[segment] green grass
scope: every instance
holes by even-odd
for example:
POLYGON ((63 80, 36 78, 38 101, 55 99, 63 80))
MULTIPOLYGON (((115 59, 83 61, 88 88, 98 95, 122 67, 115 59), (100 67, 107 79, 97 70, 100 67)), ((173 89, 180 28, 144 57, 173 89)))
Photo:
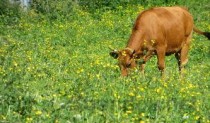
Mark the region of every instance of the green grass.
MULTIPOLYGON (((174 122, 203 122, 207 123, 210 122, 210 70, 210 43, 206 38, 194 34, 189 57, 189 62, 183 79, 179 78, 177 63, 173 55, 166 58, 166 80, 164 81, 160 78, 160 74, 157 68, 155 56, 147 63, 145 77, 142 76, 139 71, 133 71, 131 75, 126 78, 120 77, 120 72, 117 65, 117 61, 109 56, 109 46, 119 49, 124 48, 130 34, 133 23, 139 11, 143 11, 144 7, 137 5, 130 5, 125 8, 120 6, 115 11, 111 10, 103 12, 96 10, 95 14, 91 14, 79 8, 75 8, 69 16, 52 21, 31 11, 28 16, 22 17, 19 24, 11 26, 1 25, 0 50, 0 122, 86 122, 90 123, 95 122, 174 122)), ((200 7, 196 10, 190 9, 195 17, 196 25, 203 30, 210 30, 209 11, 200 7)))

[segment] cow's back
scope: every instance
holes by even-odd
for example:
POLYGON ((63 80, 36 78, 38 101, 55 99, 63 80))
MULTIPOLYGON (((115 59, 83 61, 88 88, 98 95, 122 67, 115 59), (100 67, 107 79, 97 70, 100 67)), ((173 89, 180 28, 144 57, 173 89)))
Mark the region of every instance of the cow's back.
POLYGON ((144 40, 150 41, 151 40, 156 40, 156 46, 162 46, 166 47, 166 52, 174 52, 181 48, 181 46, 186 42, 184 42, 186 37, 191 34, 191 33, 193 29, 193 20, 191 15, 187 10, 187 9, 180 7, 160 7, 156 8, 153 8, 146 11, 145 11, 139 15, 136 21, 136 25, 133 27, 142 31, 144 40))

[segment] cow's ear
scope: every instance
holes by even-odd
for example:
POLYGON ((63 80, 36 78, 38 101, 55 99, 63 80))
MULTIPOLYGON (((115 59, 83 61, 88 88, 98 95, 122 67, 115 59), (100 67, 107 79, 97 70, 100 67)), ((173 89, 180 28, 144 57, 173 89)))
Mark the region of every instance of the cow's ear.
POLYGON ((133 50, 132 54, 133 56, 136 52, 137 51, 133 50))
POLYGON ((116 59, 119 57, 119 51, 115 50, 114 50, 109 53, 110 55, 111 56, 116 59))
POLYGON ((131 52, 131 57, 135 57, 135 55, 136 51, 134 49, 132 53, 131 52))

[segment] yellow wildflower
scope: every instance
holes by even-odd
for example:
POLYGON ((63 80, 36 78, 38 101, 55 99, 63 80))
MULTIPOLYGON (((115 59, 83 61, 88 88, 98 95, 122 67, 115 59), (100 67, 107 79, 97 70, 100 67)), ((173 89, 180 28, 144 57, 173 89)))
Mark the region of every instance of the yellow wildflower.
POLYGON ((39 111, 39 110, 34 113, 37 115, 41 115, 42 113, 42 111, 39 111))
POLYGON ((13 63, 16 68, 18 64, 14 61, 13 63))
POLYGON ((33 118, 27 117, 26 120, 26 122, 30 122, 34 119, 33 118))
POLYGON ((145 123, 145 121, 141 120, 140 123, 145 123))
POLYGON ((125 112, 128 114, 131 114, 132 112, 133 111, 129 110, 125 112))
POLYGON ((130 91, 129 96, 135 96, 135 95, 132 91, 131 93, 130 91))

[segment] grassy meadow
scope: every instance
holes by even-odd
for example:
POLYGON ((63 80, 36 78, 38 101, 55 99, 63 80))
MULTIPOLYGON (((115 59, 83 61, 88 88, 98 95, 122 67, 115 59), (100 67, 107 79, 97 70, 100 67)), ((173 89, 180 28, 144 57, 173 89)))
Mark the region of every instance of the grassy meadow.
MULTIPOLYGON (((0 18, 0 122, 5 123, 20 123, 24 122, 29 123, 53 123, 80 123, 84 122, 89 123, 128 123, 132 122, 141 123, 157 123, 161 122, 168 123, 196 123, 210 123, 210 42, 205 37, 194 34, 189 57, 189 62, 186 67, 184 77, 180 79, 176 60, 174 56, 170 56, 166 57, 166 79, 162 80, 156 64, 156 57, 154 57, 146 64, 145 76, 142 76, 138 69, 132 72, 130 76, 121 78, 119 69, 116 60, 109 56, 110 46, 119 49, 124 48, 130 35, 133 23, 139 12, 152 6, 152 5, 143 6, 139 4, 131 5, 124 6, 116 6, 115 9, 95 9, 94 13, 82 8, 76 5, 68 15, 60 15, 58 19, 51 20, 44 15, 32 10, 27 13, 21 15, 17 23, 7 22, 2 14, 0 18)), ((210 3, 195 2, 191 4, 189 3, 189 10, 193 14, 196 26, 200 29, 210 32, 210 3)))

